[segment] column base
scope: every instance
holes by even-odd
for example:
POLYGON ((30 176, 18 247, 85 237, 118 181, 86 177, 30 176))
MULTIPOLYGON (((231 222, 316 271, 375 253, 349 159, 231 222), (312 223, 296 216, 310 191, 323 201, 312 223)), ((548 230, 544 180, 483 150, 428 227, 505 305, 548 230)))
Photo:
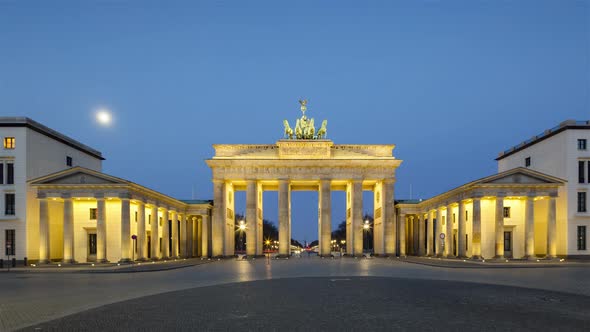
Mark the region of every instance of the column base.
POLYGON ((68 260, 64 260, 60 263, 65 264, 77 264, 77 261, 73 259, 66 259, 68 260))
POLYGON ((447 254, 446 256, 445 254, 445 258, 449 259, 453 259, 457 258, 456 256, 451 254, 447 254))
POLYGON ((97 260, 97 263, 111 263, 105 258, 103 259, 101 259, 97 260))
POLYGON ((534 255, 526 255, 521 258, 524 260, 535 261, 539 258, 534 255))
POLYGON ((119 260, 118 263, 123 264, 131 264, 132 262, 130 258, 123 258, 119 260))
POLYGON ((468 259, 475 260, 482 260, 483 258, 482 256, 478 255, 474 255, 472 256, 468 259))
POLYGON ((501 260, 501 259, 505 259, 504 255, 496 255, 492 258, 494 259, 501 260))
POLYGON ((40 260, 36 263, 39 264, 50 264, 51 262, 51 260, 47 259, 42 259, 44 260, 40 260))

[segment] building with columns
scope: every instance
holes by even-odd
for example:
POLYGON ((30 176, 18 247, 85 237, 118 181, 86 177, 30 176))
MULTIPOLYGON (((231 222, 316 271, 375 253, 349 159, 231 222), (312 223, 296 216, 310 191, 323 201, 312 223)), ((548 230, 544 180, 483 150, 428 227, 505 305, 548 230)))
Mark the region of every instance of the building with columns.
POLYGON ((373 223, 371 227, 375 254, 379 256, 423 256, 485 258, 589 257, 586 247, 586 229, 590 220, 586 207, 590 174, 590 156, 587 151, 589 121, 568 121, 504 152, 498 157, 499 173, 466 184, 426 200, 393 200, 396 171, 402 162, 393 155, 394 145, 363 145, 337 144, 326 138, 326 120, 316 132, 313 120, 305 116, 305 101, 301 101, 303 115, 293 130, 285 120, 285 137, 274 144, 233 144, 214 145, 215 155, 205 163, 212 169, 213 200, 179 200, 127 180, 102 173, 102 153, 27 118, 0 118, 0 133, 4 147, 0 154, 0 218, 0 244, 7 254, 19 260, 46 262, 123 262, 188 257, 230 257, 235 255, 235 192, 246 191, 246 252, 249 257, 263 254, 262 224, 264 191, 278 191, 279 255, 291 255, 291 192, 296 191, 318 191, 318 234, 320 255, 331 255, 332 209, 331 191, 346 192, 346 253, 351 256, 363 255, 363 191, 373 192, 373 223))

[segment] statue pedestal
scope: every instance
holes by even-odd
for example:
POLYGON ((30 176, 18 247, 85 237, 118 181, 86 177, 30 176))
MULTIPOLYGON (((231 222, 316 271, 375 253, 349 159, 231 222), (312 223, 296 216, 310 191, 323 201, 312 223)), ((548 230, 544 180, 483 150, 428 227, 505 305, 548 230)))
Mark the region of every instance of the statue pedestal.
POLYGON ((335 144, 330 140, 280 140, 276 143, 279 149, 279 159, 327 159, 331 158, 332 148, 335 144))

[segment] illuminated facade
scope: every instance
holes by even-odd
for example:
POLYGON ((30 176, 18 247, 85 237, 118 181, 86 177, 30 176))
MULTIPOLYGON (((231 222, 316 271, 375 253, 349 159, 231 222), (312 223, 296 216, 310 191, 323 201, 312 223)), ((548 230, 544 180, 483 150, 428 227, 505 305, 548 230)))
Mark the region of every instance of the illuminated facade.
POLYGON ((331 191, 346 192, 346 253, 352 256, 363 255, 363 191, 373 191, 374 222, 371 227, 375 254, 381 256, 425 255, 451 257, 494 258, 527 258, 587 255, 585 232, 582 241, 580 235, 590 221, 585 205, 590 175, 590 156, 587 152, 589 122, 566 123, 499 155, 499 173, 464 185, 424 201, 394 201, 395 172, 402 162, 393 155, 394 145, 341 145, 326 139, 327 121, 316 131, 313 118, 305 117, 306 101, 301 101, 303 116, 297 120, 294 130, 285 120, 285 137, 274 144, 258 145, 214 145, 215 155, 206 161, 212 172, 214 201, 179 200, 126 180, 101 173, 103 155, 95 150, 27 118, 0 118, 0 131, 4 146, 0 155, 0 186, 2 193, 0 204, 0 246, 15 259, 44 262, 122 262, 187 257, 232 257, 235 253, 235 226, 234 196, 237 191, 246 191, 245 231, 247 256, 255 256, 263 254, 262 224, 264 191, 278 191, 279 210, 279 255, 291 255, 291 191, 318 191, 318 234, 320 255, 331 255, 331 191))

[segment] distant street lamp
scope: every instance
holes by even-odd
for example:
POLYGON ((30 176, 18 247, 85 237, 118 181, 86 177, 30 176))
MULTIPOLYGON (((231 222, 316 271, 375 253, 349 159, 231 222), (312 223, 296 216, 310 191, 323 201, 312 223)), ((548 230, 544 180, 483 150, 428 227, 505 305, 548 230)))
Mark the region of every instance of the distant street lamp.
POLYGON ((368 218, 363 225, 364 233, 364 242, 366 247, 366 251, 368 251, 368 239, 367 241, 369 230, 370 232, 370 226, 368 218))
POLYGON ((241 220, 240 219, 238 228, 239 232, 239 238, 240 250, 242 251, 244 250, 243 235, 246 228, 246 225, 244 220, 241 220))

